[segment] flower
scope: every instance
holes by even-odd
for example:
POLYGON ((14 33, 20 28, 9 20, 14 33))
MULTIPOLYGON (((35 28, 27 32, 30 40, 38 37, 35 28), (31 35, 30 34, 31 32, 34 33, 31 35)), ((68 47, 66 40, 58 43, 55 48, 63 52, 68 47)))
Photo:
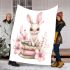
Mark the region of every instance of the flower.
POLYGON ((35 59, 37 59, 39 61, 44 61, 45 59, 45 55, 44 51, 36 49, 35 53, 36 51, 35 59))
POLYGON ((17 39, 15 42, 15 46, 18 47, 20 46, 20 41, 17 39))
POLYGON ((21 43, 20 39, 17 38, 15 42, 14 48, 15 50, 14 49, 15 54, 20 54, 21 53, 21 49, 22 51, 24 47, 21 43))
POLYGON ((24 42, 28 39, 27 36, 26 30, 23 30, 23 26, 20 27, 20 32, 15 41, 14 40, 15 44, 14 46, 15 52, 16 54, 20 54, 23 53, 23 52, 25 45, 24 45, 20 42, 24 42))

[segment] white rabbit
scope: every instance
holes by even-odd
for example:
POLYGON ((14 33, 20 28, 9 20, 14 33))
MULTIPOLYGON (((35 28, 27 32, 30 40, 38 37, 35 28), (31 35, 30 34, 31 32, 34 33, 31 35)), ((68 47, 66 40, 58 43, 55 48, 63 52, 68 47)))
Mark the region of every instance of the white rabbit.
POLYGON ((39 46, 39 42, 40 43, 38 39, 38 35, 40 30, 40 24, 43 23, 42 18, 42 12, 41 12, 37 14, 36 23, 32 22, 34 21, 32 20, 30 15, 28 13, 27 18, 28 22, 31 24, 30 27, 31 40, 31 45, 33 46, 37 46, 35 47, 39 46))

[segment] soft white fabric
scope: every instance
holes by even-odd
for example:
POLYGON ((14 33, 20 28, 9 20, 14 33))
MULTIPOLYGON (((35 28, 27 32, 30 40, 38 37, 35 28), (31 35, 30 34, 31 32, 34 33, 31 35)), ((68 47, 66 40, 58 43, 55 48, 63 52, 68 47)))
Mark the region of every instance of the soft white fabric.
POLYGON ((23 7, 18 5, 15 19, 13 30, 11 37, 11 50, 10 59, 8 60, 24 63, 34 64, 43 65, 51 65, 51 56, 53 47, 54 39, 55 31, 56 19, 56 15, 58 6, 55 7, 48 10, 38 11, 31 10, 24 8, 23 7))

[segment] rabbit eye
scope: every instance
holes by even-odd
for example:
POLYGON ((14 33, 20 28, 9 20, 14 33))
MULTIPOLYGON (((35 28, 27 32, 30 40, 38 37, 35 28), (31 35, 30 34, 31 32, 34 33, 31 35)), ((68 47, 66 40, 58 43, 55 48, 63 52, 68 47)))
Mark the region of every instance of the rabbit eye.
POLYGON ((37 31, 39 31, 39 28, 37 28, 37 31))
POLYGON ((30 27, 30 31, 33 31, 32 27, 31 29, 30 27))

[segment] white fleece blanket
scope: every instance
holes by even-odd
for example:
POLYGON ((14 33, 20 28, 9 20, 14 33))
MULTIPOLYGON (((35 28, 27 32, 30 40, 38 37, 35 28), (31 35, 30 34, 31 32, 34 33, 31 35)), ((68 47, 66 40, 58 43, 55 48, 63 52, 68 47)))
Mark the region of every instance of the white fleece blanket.
POLYGON ((55 7, 48 10, 39 11, 31 10, 30 10, 18 5, 16 14, 15 19, 14 25, 11 37, 11 47, 10 56, 9 60, 18 62, 31 64, 44 65, 51 65, 51 56, 53 48, 54 40, 55 31, 56 19, 56 15, 58 6, 55 6, 55 7))

